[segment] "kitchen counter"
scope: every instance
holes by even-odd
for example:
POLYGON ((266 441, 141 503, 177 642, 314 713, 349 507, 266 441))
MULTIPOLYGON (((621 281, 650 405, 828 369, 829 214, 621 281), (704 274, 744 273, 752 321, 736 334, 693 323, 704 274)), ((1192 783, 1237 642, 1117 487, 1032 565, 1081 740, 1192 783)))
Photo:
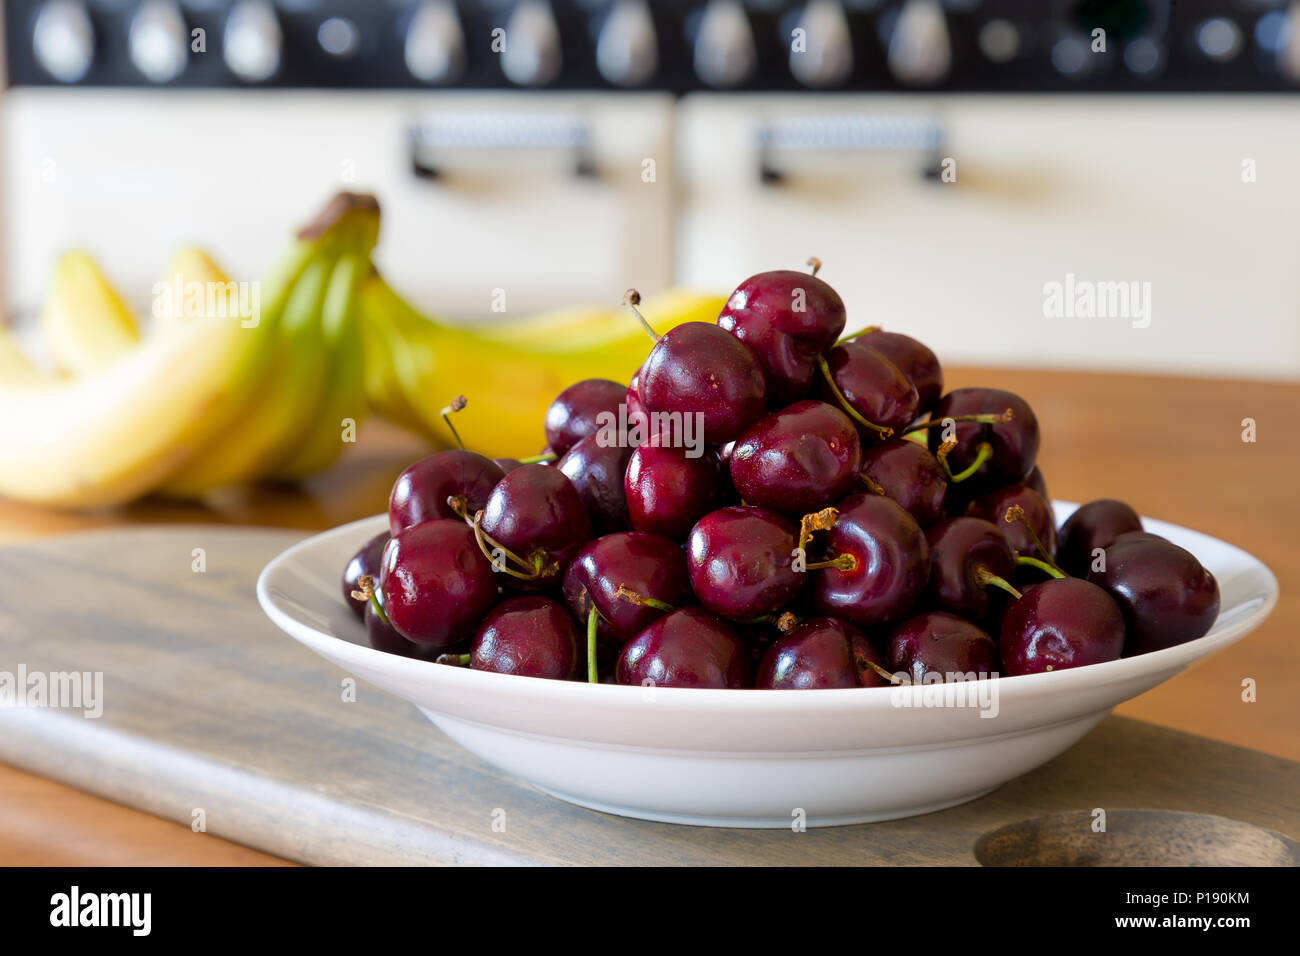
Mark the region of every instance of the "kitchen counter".
MULTIPOLYGON (((1047 371, 949 369, 948 387, 992 383, 1024 395, 1037 411, 1044 438, 1040 461, 1051 495, 1065 499, 1122 498, 1142 512, 1229 540, 1258 556, 1276 572, 1283 593, 1276 612, 1259 631, 1195 669, 1117 709, 1118 714, 1300 761, 1300 655, 1290 637, 1300 630, 1300 547, 1300 513, 1291 490, 1300 467, 1300 449, 1292 440, 1294 416, 1300 412, 1300 385, 1047 371), (1257 442, 1242 442, 1243 420, 1254 418, 1257 442), (1256 702, 1242 701, 1242 681, 1255 680, 1256 702)), ((47 512, 0 501, 0 545, 78 530, 164 522, 237 523, 321 529, 382 510, 392 478, 422 450, 419 440, 373 422, 341 462, 302 489, 276 488, 236 494, 207 507, 152 501, 114 511, 87 515, 47 512)), ((165 863, 254 864, 279 862, 274 858, 0 765, 0 863, 165 863)))

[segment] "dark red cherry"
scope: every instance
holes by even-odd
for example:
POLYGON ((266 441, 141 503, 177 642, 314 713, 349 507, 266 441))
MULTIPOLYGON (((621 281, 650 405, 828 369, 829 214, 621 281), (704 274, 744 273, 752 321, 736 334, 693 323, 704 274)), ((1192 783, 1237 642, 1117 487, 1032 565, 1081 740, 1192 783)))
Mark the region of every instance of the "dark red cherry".
POLYGON ((1007 541, 1017 554, 1052 562, 1056 549, 1056 531, 1054 515, 1050 506, 1042 496, 1024 484, 1012 484, 982 495, 970 503, 965 511, 968 516, 981 518, 999 527, 1007 541), (1020 521, 1005 522, 1007 509, 1018 506, 1033 533, 1020 521), (1033 542, 1034 534, 1047 550, 1047 555, 1042 554, 1033 542))
POLYGON ((431 455, 412 464, 403 471, 392 488, 389 503, 390 532, 394 535, 406 528, 427 520, 461 518, 447 500, 455 497, 464 513, 470 515, 484 506, 491 491, 504 476, 503 470, 493 461, 479 454, 463 450, 446 450, 431 455))
POLYGON ((906 439, 893 438, 866 445, 863 450, 861 472, 871 490, 881 493, 902 505, 924 529, 943 517, 948 487, 947 476, 937 459, 920 443, 906 439))
POLYGON ((686 607, 658 618, 622 648, 616 664, 615 677, 618 684, 664 687, 689 687, 733 689, 752 687, 752 665, 749 652, 733 626, 698 607, 686 607))
POLYGON ((1134 509, 1122 501, 1111 499, 1101 499, 1084 504, 1074 511, 1061 527, 1057 560, 1062 569, 1073 576, 1086 576, 1094 563, 1122 534, 1142 531, 1141 519, 1134 509))
POLYGON ((678 326, 661 337, 650 353, 640 372, 639 393, 642 406, 649 413, 701 414, 704 440, 709 444, 721 444, 734 438, 766 412, 763 373, 758 360, 750 348, 723 329, 709 323, 689 322, 678 326))
POLYGON ((877 329, 857 336, 853 340, 881 352, 896 365, 917 390, 919 407, 923 410, 931 408, 943 394, 943 376, 940 364, 933 351, 917 340, 904 334, 877 329))
POLYGON ((1126 643, 1124 620, 1116 603, 1101 587, 1078 578, 1054 578, 1025 588, 1019 599, 1010 602, 1002 617, 999 645, 1006 675, 1018 675, 1058 670, 1118 659, 1126 643))
POLYGON ((884 686, 890 683, 868 664, 882 665, 880 656, 861 632, 850 623, 833 617, 814 617, 804 621, 772 643, 759 662, 755 684, 757 689, 822 689, 884 686))
POLYGON ((1130 534, 1105 549, 1105 570, 1089 572, 1087 580, 1105 589, 1122 610, 1127 633, 1124 655, 1129 656, 1159 650, 1199 638, 1209 631, 1217 619, 1220 606, 1220 594, 1216 579, 1191 553, 1165 539, 1144 533, 1130 534))
POLYGON ((825 281, 807 273, 789 270, 775 270, 751 276, 736 288, 719 315, 716 323, 748 346, 758 358, 764 373, 768 405, 779 407, 806 397, 818 372, 816 358, 832 347, 842 331, 846 320, 845 306, 839 296, 825 281))
POLYGON ((500 547, 506 552, 497 557, 497 567, 506 569, 502 584, 525 590, 540 590, 557 583, 575 553, 592 537, 591 523, 581 498, 570 479, 558 469, 537 464, 522 466, 503 477, 489 496, 482 515, 481 527, 493 549, 500 547))
POLYGON ((843 500, 838 506, 839 513, 832 528, 825 535, 825 559, 843 561, 846 567, 827 567, 811 570, 812 604, 819 614, 841 617, 861 626, 889 623, 906 615, 922 592, 929 575, 930 554, 925 535, 906 509, 888 498, 872 494, 857 494, 843 500))
POLYGON ((948 612, 930 611, 910 617, 894 628, 887 639, 886 654, 889 670, 895 674, 904 673, 912 684, 920 684, 979 679, 1000 673, 998 645, 988 634, 971 622, 948 612))
MULTIPOLYGON (((444 652, 445 648, 427 646, 414 643, 401 636, 390 624, 380 617, 373 606, 367 602, 364 618, 369 644, 375 649, 401 656, 417 659, 430 660, 444 652)), ((376 592, 376 598, 383 592, 376 592)))
POLYGON ((480 619, 497 599, 497 587, 491 565, 478 546, 472 530, 461 519, 439 519, 419 523, 393 536, 384 549, 379 583, 383 607, 393 627, 408 641, 440 648, 450 646, 472 635, 480 619))
MULTIPOLYGON (((988 443, 990 455, 962 485, 968 498, 1007 484, 1022 482, 1033 468, 1040 443, 1039 423, 1028 403, 1013 393, 1004 390, 984 388, 961 388, 946 394, 931 412, 932 421, 975 415, 996 415, 1011 410, 1011 420, 1003 422, 954 421, 951 436, 958 443, 947 458, 951 470, 959 475, 978 460, 981 444, 988 443)), ((932 452, 937 451, 948 432, 947 428, 937 426, 929 429, 929 445, 932 452)))
POLYGON ((716 615, 735 620, 754 618, 780 610, 795 598, 808 574, 792 567, 800 527, 784 516, 760 507, 741 506, 723 508, 703 516, 690 532, 686 549, 691 587, 700 603, 716 615))
POLYGON ((617 421, 620 407, 625 402, 626 388, 619 383, 605 379, 587 379, 570 386, 562 391, 548 408, 545 418, 545 429, 548 446, 560 457, 582 439, 595 433, 606 420, 601 415, 610 415, 617 421))
POLYGON ((702 449, 699 457, 690 457, 694 450, 646 443, 637 448, 630 457, 625 475, 625 494, 632 528, 683 539, 698 519, 715 508, 719 500, 721 480, 717 456, 702 449))
POLYGON ((626 412, 629 430, 639 428, 642 436, 648 434, 649 416, 641 402, 640 395, 640 383, 641 371, 639 368, 630 381, 625 394, 626 412))
POLYGON ((990 607, 988 575, 1010 582, 1015 573, 1016 567, 1015 555, 1000 527, 982 519, 971 517, 960 517, 941 521, 932 526, 926 534, 930 549, 930 577, 927 590, 928 599, 939 608, 971 619, 983 619, 988 615, 990 607))
POLYGON ((345 567, 342 578, 342 592, 345 600, 358 618, 363 618, 368 601, 353 597, 353 592, 359 590, 359 578, 363 575, 368 575, 377 581, 379 577, 383 550, 390 536, 388 531, 384 531, 374 536, 355 553, 345 567))
POLYGON ((558 470, 569 478, 585 506, 595 534, 599 535, 627 529, 629 525, 628 509, 624 488, 625 473, 633 449, 623 444, 605 444, 603 433, 596 433, 585 437, 572 446, 558 462, 558 470))
POLYGON ((600 616, 597 635, 604 645, 619 647, 666 612, 643 600, 631 600, 618 594, 621 587, 639 598, 674 607, 686 605, 693 600, 688 577, 686 554, 675 541, 657 534, 631 531, 606 535, 586 544, 570 564, 564 576, 563 589, 567 607, 580 622, 585 622, 593 605, 600 616))
POLYGON ((1039 467, 1036 464, 1024 481, 1023 484, 1037 492, 1046 501, 1050 504, 1051 500, 1043 475, 1039 467))
POLYGON ((573 620, 560 604, 545 596, 519 596, 503 601, 488 612, 478 627, 470 654, 471 669, 522 676, 563 680, 573 676, 578 660, 578 630, 573 620))
POLYGON ((732 483, 745 502, 792 515, 800 515, 826 507, 855 490, 861 459, 860 441, 853 423, 844 413, 824 402, 807 400, 798 402, 759 420, 741 435, 731 453, 729 466, 732 483))
MULTIPOLYGON (((847 341, 826 352, 825 359, 835 385, 835 389, 822 378, 816 394, 825 401, 840 405, 836 389, 859 415, 871 424, 890 429, 900 435, 917 419, 920 407, 917 390, 897 366, 882 353, 858 341, 847 341)), ((881 433, 858 422, 858 427, 863 440, 868 443, 879 440, 881 433)))

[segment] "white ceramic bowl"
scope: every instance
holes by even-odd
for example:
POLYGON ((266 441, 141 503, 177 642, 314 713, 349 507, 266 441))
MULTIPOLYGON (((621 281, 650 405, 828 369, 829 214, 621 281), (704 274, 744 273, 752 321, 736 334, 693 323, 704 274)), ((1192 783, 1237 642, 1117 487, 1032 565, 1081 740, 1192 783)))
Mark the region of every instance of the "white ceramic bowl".
MULTIPOLYGON (((801 814, 811 826, 877 821, 925 813, 969 801, 1059 755, 1100 722, 1113 707, 1165 681, 1196 661, 1234 642, 1261 624, 1277 602, 1278 584, 1266 565, 1236 547, 1188 529, 1144 518, 1145 527, 1191 550, 1215 574, 1221 589, 1221 617, 1207 636, 1173 648, 1083 668, 930 687, 781 691, 649 688, 565 682, 494 674, 399 657, 368 647, 363 628, 341 598, 341 569, 360 545, 387 526, 383 515, 342 526, 303 541, 269 562, 257 582, 258 600, 273 622, 295 639, 347 671, 413 703, 447 736, 490 763, 564 800, 607 812, 659 821, 737 827, 789 827, 801 814), (958 686, 973 696, 965 702, 934 697, 958 686)), ((1058 522, 1075 509, 1072 503, 1056 502, 1058 522)))

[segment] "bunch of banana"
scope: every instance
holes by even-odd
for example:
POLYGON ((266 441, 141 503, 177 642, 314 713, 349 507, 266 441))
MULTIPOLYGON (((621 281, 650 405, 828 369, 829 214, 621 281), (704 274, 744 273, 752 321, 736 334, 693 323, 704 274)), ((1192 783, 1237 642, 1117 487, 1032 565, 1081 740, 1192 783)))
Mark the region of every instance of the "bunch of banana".
MULTIPOLYGON (((383 416, 426 435, 435 445, 448 446, 454 441, 439 411, 459 394, 468 397, 468 406, 457 414, 457 428, 469 447, 491 457, 534 455, 545 441, 541 424, 548 406, 562 389, 585 378, 600 377, 627 382, 646 358, 652 343, 628 312, 618 309, 567 310, 541 314, 527 319, 472 329, 451 326, 422 316, 375 272, 364 280, 359 299, 366 369, 366 392, 373 409, 383 416)), ((722 297, 673 290, 645 300, 640 311, 659 333, 688 321, 714 322, 725 301, 722 297)))
POLYGON ((244 315, 235 298, 235 286, 208 257, 189 253, 172 265, 182 273, 177 288, 208 290, 197 309, 175 297, 158 314, 153 334, 140 338, 134 319, 88 257, 78 253, 62 258, 40 323, 44 342, 57 374, 32 364, 7 333, 0 335, 0 495, 63 508, 113 506, 155 491, 186 497, 268 476, 293 478, 328 465, 343 447, 341 419, 360 418, 364 410, 364 383, 355 305, 378 231, 378 208, 372 197, 343 195, 300 237, 271 281, 263 285, 256 315, 244 315))

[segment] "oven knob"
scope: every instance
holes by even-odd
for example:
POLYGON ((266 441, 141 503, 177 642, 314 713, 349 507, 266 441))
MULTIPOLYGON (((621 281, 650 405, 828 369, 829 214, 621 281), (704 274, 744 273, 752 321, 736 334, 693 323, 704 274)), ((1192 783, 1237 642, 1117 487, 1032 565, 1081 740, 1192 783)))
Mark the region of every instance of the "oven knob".
POLYGON ((80 0, 50 0, 41 10, 35 21, 33 32, 33 51, 37 60, 50 75, 62 82, 71 83, 81 79, 90 67, 94 53, 94 30, 86 8, 80 0))
POLYGON ((607 81, 620 86, 629 87, 641 85, 652 77, 657 67, 657 45, 654 24, 644 0, 616 0, 597 37, 596 62, 598 68, 607 81))
POLYGON ((721 88, 734 87, 744 82, 754 71, 756 64, 755 42, 746 14, 739 0, 710 0, 700 20, 694 48, 694 66, 696 73, 703 82, 711 86, 721 88))
POLYGON ((246 82, 257 83, 267 80, 275 74, 280 66, 282 34, 276 13, 268 0, 240 0, 232 9, 226 21, 222 45, 225 63, 234 74, 246 82))
POLYGON ((425 0, 419 6, 411 22, 405 41, 404 55, 406 66, 411 74, 426 83, 444 83, 455 79, 463 71, 465 64, 464 35, 454 4, 449 0, 425 0))
POLYGON ((817 88, 832 87, 843 83, 850 77, 853 67, 852 41, 848 23, 838 0, 810 0, 804 8, 796 29, 803 30, 802 35, 791 39, 790 72, 804 85, 817 88))
POLYGON ((951 67, 951 50, 949 34, 944 15, 938 0, 905 0, 889 42, 887 59, 891 72, 902 83, 909 86, 924 86, 938 83, 947 76, 951 67))
POLYGON ((189 32, 179 7, 170 0, 145 0, 132 20, 129 33, 129 48, 131 58, 137 68, 151 82, 160 84, 169 82, 181 73, 186 65, 190 40, 189 32))
POLYGON ((562 62, 559 32, 550 4, 545 0, 521 0, 510 15, 504 33, 505 46, 500 55, 502 70, 508 79, 519 86, 537 86, 547 84, 558 76, 562 62))

